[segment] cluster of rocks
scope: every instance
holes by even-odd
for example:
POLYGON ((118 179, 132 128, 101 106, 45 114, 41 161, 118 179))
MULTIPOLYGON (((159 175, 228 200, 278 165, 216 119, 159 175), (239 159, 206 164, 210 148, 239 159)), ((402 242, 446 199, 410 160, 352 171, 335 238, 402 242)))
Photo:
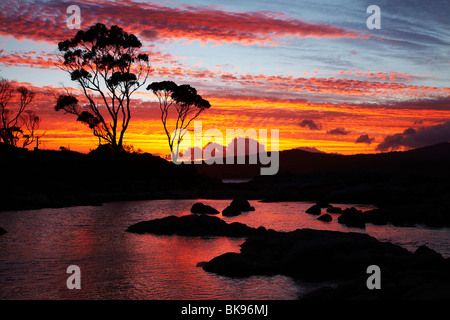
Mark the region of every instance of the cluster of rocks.
POLYGON ((324 202, 318 202, 309 208, 305 211, 306 213, 320 216, 316 219, 326 222, 330 222, 334 218, 329 214, 339 214, 337 221, 342 224, 346 225, 350 227, 365 228, 365 224, 371 222, 371 223, 380 224, 380 223, 376 218, 377 210, 371 210, 364 212, 353 207, 344 209, 336 207, 324 202), (322 214, 322 209, 325 208, 327 213, 322 214))
MULTIPOLYGON (((242 198, 235 198, 222 212, 222 216, 237 216, 244 212, 255 211, 255 209, 246 199, 242 198)), ((200 214, 208 214, 212 215, 220 213, 218 210, 208 205, 201 203, 195 203, 191 209, 191 213, 200 214)))
MULTIPOLYGON (((247 277, 255 275, 285 275, 302 281, 313 282, 332 281, 339 284, 335 287, 325 287, 305 294, 300 298, 305 300, 356 299, 450 299, 450 258, 444 258, 437 252, 425 246, 420 247, 413 253, 395 244, 379 241, 375 238, 363 233, 302 229, 289 232, 280 232, 262 227, 254 228, 238 222, 228 223, 220 218, 206 214, 193 214, 179 217, 173 216, 147 221, 142 221, 128 227, 127 232, 138 233, 148 233, 164 235, 245 237, 246 241, 241 246, 240 253, 229 252, 207 261, 198 262, 198 266, 208 272, 231 277, 247 277), (381 271, 381 290, 369 290, 366 283, 368 278, 367 269, 371 265, 378 265, 381 271)), ((340 223, 347 223, 355 216, 361 216, 362 212, 354 208, 342 210, 340 223)), ((210 208, 196 205, 194 211, 214 212, 210 208)), ((316 204, 322 208, 333 208, 324 204, 316 204)))
POLYGON ((306 210, 306 213, 319 216, 318 219, 327 222, 332 221, 332 216, 329 214, 339 214, 337 221, 340 223, 351 227, 364 228, 367 223, 378 225, 385 225, 389 223, 398 226, 412 226, 420 224, 426 225, 432 227, 450 227, 450 217, 448 214, 450 206, 450 202, 438 202, 433 206, 426 204, 413 204, 401 203, 397 204, 365 211, 359 210, 354 207, 343 209, 336 207, 324 202, 318 202, 306 210), (324 208, 326 208, 326 214, 321 215, 324 208))
POLYGON ((269 230, 263 233, 249 237, 241 247, 241 253, 226 253, 201 265, 205 271, 232 277, 246 277, 254 275, 269 275, 282 274, 307 282, 336 281, 342 283, 335 288, 326 287, 304 295, 302 299, 450 299, 450 259, 444 259, 440 254, 426 247, 421 247, 414 254, 401 247, 390 243, 380 242, 367 234, 303 229, 285 233, 269 230), (374 264, 381 268, 381 290, 369 290, 366 284, 368 276, 367 267, 374 264))
POLYGON ((334 207, 328 203, 324 202, 319 202, 309 208, 305 211, 306 213, 319 216, 317 219, 321 221, 328 222, 332 221, 333 217, 329 214, 332 214, 343 213, 341 208, 337 207, 334 207), (326 209, 326 213, 322 214, 322 209, 326 209))

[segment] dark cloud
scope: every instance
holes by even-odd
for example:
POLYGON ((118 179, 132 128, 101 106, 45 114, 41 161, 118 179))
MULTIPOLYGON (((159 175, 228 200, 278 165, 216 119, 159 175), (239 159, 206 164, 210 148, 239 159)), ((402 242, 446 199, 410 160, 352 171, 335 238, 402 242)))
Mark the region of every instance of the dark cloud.
POLYGON ((141 35, 144 37, 148 40, 157 40, 159 35, 157 31, 149 29, 145 29, 147 30, 140 31, 141 35))
POLYGON ((313 120, 307 119, 305 119, 298 123, 298 125, 304 128, 306 127, 310 129, 311 130, 320 130, 321 128, 321 124, 316 124, 313 120))
POLYGON ((450 141, 450 120, 449 120, 441 124, 427 127, 421 127, 417 129, 409 128, 400 133, 387 136, 382 143, 377 146, 376 150, 380 151, 397 150, 402 147, 411 148, 417 148, 435 144, 442 142, 446 142, 450 141))
POLYGON ((371 138, 367 135, 369 134, 364 134, 360 136, 359 136, 355 142, 356 143, 362 143, 371 144, 375 139, 376 138, 371 138))
POLYGON ((345 128, 342 128, 341 127, 334 129, 326 132, 329 134, 336 135, 346 135, 350 133, 350 131, 346 131, 345 128))

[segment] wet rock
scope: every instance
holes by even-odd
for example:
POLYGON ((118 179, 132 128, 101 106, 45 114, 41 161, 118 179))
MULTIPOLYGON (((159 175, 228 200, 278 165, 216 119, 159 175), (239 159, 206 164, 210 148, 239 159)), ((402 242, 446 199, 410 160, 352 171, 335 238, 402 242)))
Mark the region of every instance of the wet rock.
POLYGON ((316 204, 312 206, 305 211, 307 213, 315 215, 320 215, 321 213, 321 207, 316 204))
POLYGON ((338 207, 330 207, 326 209, 326 212, 329 213, 342 213, 342 209, 338 207))
POLYGON ((203 203, 196 203, 192 206, 191 211, 191 213, 204 214, 218 214, 219 212, 219 211, 212 207, 208 205, 204 205, 203 203))
POLYGON ((233 207, 229 206, 222 211, 222 215, 225 216, 236 216, 241 214, 241 211, 233 207))
POLYGON ((319 216, 317 219, 321 221, 328 222, 332 221, 332 219, 331 215, 327 214, 322 214, 324 215, 319 216))
POLYGON ((250 204, 246 199, 242 198, 236 198, 230 203, 230 207, 231 207, 238 210, 242 212, 251 211, 255 211, 255 208, 252 206, 250 204))
POLYGON ((352 227, 365 228, 365 222, 366 224, 365 218, 362 211, 352 207, 353 208, 348 208, 342 211, 342 213, 338 218, 338 222, 346 225, 352 227))
POLYGON ((235 198, 230 204, 229 206, 222 211, 222 215, 227 216, 236 216, 242 213, 243 212, 255 211, 255 208, 252 206, 250 204, 246 199, 242 198, 235 198))

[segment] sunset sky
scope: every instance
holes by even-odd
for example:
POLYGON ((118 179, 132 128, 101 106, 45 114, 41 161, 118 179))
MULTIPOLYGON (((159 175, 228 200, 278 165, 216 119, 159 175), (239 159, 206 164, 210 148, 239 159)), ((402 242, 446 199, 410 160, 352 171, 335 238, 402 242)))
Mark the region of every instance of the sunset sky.
MULTIPOLYGON (((0 76, 35 90, 36 96, 32 105, 42 120, 41 129, 45 132, 40 148, 57 149, 61 146, 85 153, 96 147, 96 140, 87 127, 72 116, 54 112, 55 99, 50 93, 58 94, 64 87, 78 89, 67 72, 59 69, 57 42, 73 37, 78 30, 67 28, 66 19, 71 15, 65 12, 70 4, 81 8, 81 29, 85 30, 97 22, 119 26, 138 37, 143 43, 142 51, 149 54, 152 71, 148 82, 170 80, 180 84, 191 84, 212 106, 200 116, 204 130, 215 128, 225 133, 225 129, 279 129, 280 150, 302 147, 328 152, 347 154, 381 152, 419 147, 450 140, 450 44, 449 1, 301 1, 235 0, 221 1, 199 0, 153 1, 102 1, 98 0, 54 1, 37 0, 23 1, 1 0, 0 9, 0 76), (370 15, 365 11, 373 3, 381 8, 381 29, 367 29, 366 22, 370 15)), ((169 151, 161 122, 157 101, 151 92, 145 90, 146 84, 134 97, 131 124, 125 136, 126 143, 149 153, 167 155, 169 151)))

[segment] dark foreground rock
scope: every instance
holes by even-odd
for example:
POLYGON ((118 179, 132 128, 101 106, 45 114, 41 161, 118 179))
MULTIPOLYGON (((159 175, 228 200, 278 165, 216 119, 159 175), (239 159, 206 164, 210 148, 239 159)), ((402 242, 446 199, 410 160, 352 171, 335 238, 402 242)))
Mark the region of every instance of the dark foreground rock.
POLYGON ((222 211, 222 215, 225 216, 237 216, 241 214, 241 211, 237 209, 230 206, 228 206, 222 211))
POLYGON ((342 209, 338 207, 329 207, 325 210, 329 213, 342 213, 342 209))
POLYGON ((243 212, 255 211, 255 208, 252 206, 250 204, 246 199, 242 198, 235 198, 230 204, 229 206, 225 208, 222 212, 222 215, 227 216, 236 216, 242 213, 243 212))
POLYGON ((312 206, 305 211, 307 213, 314 215, 320 215, 321 213, 321 209, 320 205, 316 204, 312 206))
POLYGON ((191 213, 202 214, 216 214, 220 213, 218 210, 208 205, 206 205, 202 203, 195 203, 191 208, 191 213))
POLYGON ((306 295, 304 299, 351 298, 404 299, 440 298, 450 299, 450 275, 448 271, 450 267, 450 260, 444 258, 429 248, 423 248, 414 254, 401 247, 393 244, 381 242, 365 234, 303 229, 285 233, 270 230, 248 238, 241 246, 241 253, 227 253, 217 257, 202 265, 205 271, 227 276, 244 277, 252 275, 269 275, 282 274, 304 281, 318 282, 323 281, 338 281, 343 283, 336 288, 328 288, 306 295), (378 265, 381 270, 381 290, 369 290, 366 285, 368 276, 367 269, 369 265, 378 265))
POLYGON ((331 215, 327 214, 322 214, 324 215, 319 216, 317 219, 321 221, 328 222, 332 221, 332 219, 331 215))
POLYGON ((8 232, 4 229, 0 227, 0 235, 7 233, 8 232))
POLYGON ((265 227, 255 228, 249 227, 244 224, 236 222, 228 223, 217 217, 205 215, 188 215, 179 217, 175 216, 170 216, 159 219, 139 222, 131 226, 126 229, 127 232, 144 234, 145 233, 164 235, 200 236, 217 236, 240 237, 247 237, 251 235, 255 235, 266 231, 265 227))
POLYGON ((448 213, 450 212, 450 202, 438 201, 434 204, 424 203, 416 203, 410 204, 406 203, 402 203, 386 207, 369 210, 364 212, 353 208, 343 210, 341 216, 338 217, 338 222, 352 227, 364 228, 367 223, 370 223, 376 225, 385 225, 389 223, 398 226, 407 226, 424 225, 437 228, 450 226, 450 217, 448 213))
POLYGON ((357 209, 353 207, 343 210, 341 215, 337 219, 339 223, 344 224, 351 227, 365 228, 365 218, 362 211, 357 209))

